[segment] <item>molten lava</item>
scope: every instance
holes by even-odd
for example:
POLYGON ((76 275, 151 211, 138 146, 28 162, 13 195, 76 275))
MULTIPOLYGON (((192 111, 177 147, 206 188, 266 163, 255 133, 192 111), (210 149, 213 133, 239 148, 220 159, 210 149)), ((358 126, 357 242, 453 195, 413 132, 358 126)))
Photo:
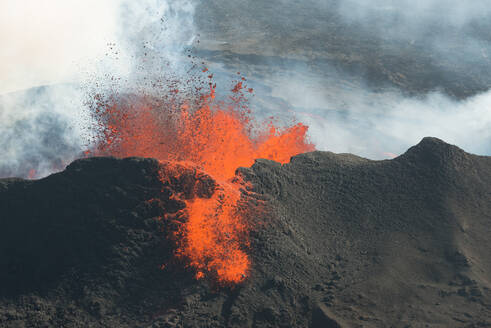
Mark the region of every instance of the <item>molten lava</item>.
POLYGON ((240 192, 234 184, 222 183, 210 199, 202 198, 196 198, 188 202, 187 207, 189 218, 185 228, 185 240, 178 254, 189 258, 191 266, 197 269, 197 278, 204 276, 204 272, 215 274, 220 280, 234 282, 238 282, 245 278, 249 265, 249 260, 243 248, 248 245, 246 234, 248 230, 247 221, 238 213, 237 206, 240 200, 240 192))
MULTIPOLYGON (((197 279, 210 275, 222 283, 239 282, 246 278, 250 265, 250 260, 246 252, 251 224, 247 217, 239 208, 243 196, 240 191, 241 183, 234 179, 236 168, 251 166, 256 158, 263 158, 285 163, 289 162, 291 156, 315 149, 307 140, 307 126, 299 124, 286 128, 278 128, 271 124, 263 126, 254 123, 247 108, 239 103, 243 99, 240 93, 245 86, 240 82, 232 89, 234 102, 231 106, 215 100, 215 88, 201 97, 196 108, 192 109, 188 103, 160 102, 147 97, 103 101, 99 98, 94 112, 98 122, 99 140, 95 154, 121 157, 136 156, 158 158, 166 168, 162 173, 162 181, 165 185, 171 177, 179 179, 186 172, 194 172, 195 177, 206 175, 213 177, 214 181, 210 193, 190 192, 187 196, 176 195, 185 201, 186 207, 181 214, 187 218, 174 233, 177 248, 176 256, 185 260, 196 272, 197 279)), ((196 177, 191 189, 198 188, 196 177)))

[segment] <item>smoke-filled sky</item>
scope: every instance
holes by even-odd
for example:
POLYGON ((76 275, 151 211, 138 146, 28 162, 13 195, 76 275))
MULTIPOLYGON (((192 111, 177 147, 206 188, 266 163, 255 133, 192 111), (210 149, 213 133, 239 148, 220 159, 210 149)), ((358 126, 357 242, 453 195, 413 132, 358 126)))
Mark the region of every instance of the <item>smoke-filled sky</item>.
POLYGON ((65 0, 35 1, 31 0, 6 0, 0 2, 0 96, 0 149, 4 150, 0 163, 0 176, 43 176, 61 169, 72 160, 80 156, 90 137, 88 129, 90 118, 86 109, 91 92, 103 92, 114 85, 113 77, 125 82, 119 90, 136 89, 144 79, 155 79, 172 71, 172 74, 183 74, 182 51, 195 37, 193 18, 194 7, 189 1, 129 0, 81 1, 65 0))
POLYGON ((436 136, 472 152, 484 155, 491 155, 491 91, 491 78, 487 77, 491 71, 491 8, 485 0, 466 1, 448 0, 310 0, 295 2, 284 0, 261 1, 215 0, 204 2, 177 0, 113 0, 97 1, 53 0, 45 1, 23 0, 2 0, 0 5, 0 146, 7 155, 0 158, 0 176, 23 175, 35 168, 39 177, 57 170, 79 155, 87 138, 83 128, 88 119, 84 111, 86 90, 110 82, 110 76, 125 77, 130 88, 133 82, 168 74, 185 74, 187 54, 183 51, 200 40, 214 43, 229 51, 222 57, 234 62, 233 68, 220 64, 222 56, 211 56, 224 81, 238 69, 249 74, 251 84, 262 85, 251 103, 258 115, 283 116, 287 112, 311 126, 310 137, 319 149, 353 153, 373 159, 387 158, 399 154, 425 136, 436 136), (243 62, 233 52, 256 55, 253 62, 243 62), (280 57, 299 59, 297 64, 277 65, 280 57), (384 60, 397 68, 400 64, 402 72, 385 72, 384 60), (380 74, 387 78, 374 86, 373 80, 380 74), (26 92, 22 90, 44 85, 52 86, 26 92), (461 88, 463 97, 455 99, 461 88), (411 75, 417 69, 423 72, 411 75))
POLYGON ((103 1, 91 0, 82 1, 70 0, 51 0, 47 1, 25 0, 1 0, 0 5, 0 94, 29 88, 35 86, 60 82, 77 78, 86 70, 90 69, 90 63, 103 56, 107 49, 107 43, 115 41, 118 30, 118 12, 119 0, 107 0, 103 1))

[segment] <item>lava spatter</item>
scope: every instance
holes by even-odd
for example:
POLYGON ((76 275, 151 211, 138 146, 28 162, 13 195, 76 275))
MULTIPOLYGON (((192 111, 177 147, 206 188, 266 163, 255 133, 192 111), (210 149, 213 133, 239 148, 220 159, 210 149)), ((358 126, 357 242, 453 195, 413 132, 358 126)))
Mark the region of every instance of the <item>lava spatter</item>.
POLYGON ((243 281, 247 276, 251 263, 247 253, 249 243, 248 234, 252 226, 246 212, 241 210, 242 196, 240 183, 233 179, 237 168, 251 166, 256 158, 265 158, 287 164, 291 156, 315 149, 307 140, 307 126, 300 124, 281 129, 271 124, 265 125, 255 124, 248 108, 244 105, 242 91, 246 86, 239 81, 233 89, 232 104, 215 101, 215 86, 211 85, 209 93, 200 95, 197 108, 191 108, 190 102, 158 101, 145 97, 129 97, 117 100, 99 101, 94 113, 98 123, 99 142, 93 152, 99 155, 110 155, 118 157, 140 156, 157 158, 162 164, 161 180, 163 184, 180 183, 182 191, 178 196, 187 205, 179 214, 182 220, 173 225, 172 235, 177 247, 175 255, 188 263, 196 272, 196 278, 213 277, 221 283, 235 283, 243 281))

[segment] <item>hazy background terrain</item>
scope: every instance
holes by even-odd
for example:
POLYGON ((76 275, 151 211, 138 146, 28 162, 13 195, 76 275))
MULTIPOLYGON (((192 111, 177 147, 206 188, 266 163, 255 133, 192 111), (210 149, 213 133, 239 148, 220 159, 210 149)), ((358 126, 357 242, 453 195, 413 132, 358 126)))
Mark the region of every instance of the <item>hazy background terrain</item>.
POLYGON ((274 116, 289 120, 294 117, 310 126, 310 136, 318 149, 339 152, 350 152, 373 159, 389 158, 397 155, 427 135, 436 136, 476 154, 491 155, 491 46, 491 11, 485 1, 461 2, 452 0, 410 1, 315 0, 297 1, 276 0, 268 1, 163 1, 151 0, 139 1, 115 0, 103 2, 51 1, 49 5, 41 5, 34 1, 8 1, 0 3, 0 76, 0 146, 4 151, 0 164, 0 176, 26 175, 34 168, 40 177, 58 169, 81 154, 87 138, 84 126, 90 123, 84 110, 88 92, 114 85, 110 77, 118 76, 122 82, 116 87, 135 90, 147 87, 146 80, 168 75, 185 78, 189 52, 205 61, 222 90, 227 89, 239 70, 255 91, 250 107, 258 118, 274 116), (41 85, 50 86, 23 91, 41 85))
POLYGON ((490 95, 487 91, 491 85, 490 10, 485 1, 466 3, 448 0, 418 1, 314 1, 252 1, 244 2, 213 0, 197 7, 197 25, 201 35, 200 49, 210 60, 223 63, 232 70, 239 69, 259 84, 256 110, 263 105, 268 114, 288 109, 296 111, 298 118, 310 125, 312 138, 320 149, 338 152, 350 152, 371 158, 382 158, 399 154, 426 135, 434 135, 479 154, 491 154, 491 118, 490 95))

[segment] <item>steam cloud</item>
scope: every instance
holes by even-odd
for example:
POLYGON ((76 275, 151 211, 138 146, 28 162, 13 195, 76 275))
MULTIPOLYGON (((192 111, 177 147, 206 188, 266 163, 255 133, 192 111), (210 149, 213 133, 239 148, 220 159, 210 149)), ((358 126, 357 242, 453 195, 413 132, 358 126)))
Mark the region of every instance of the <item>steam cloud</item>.
POLYGON ((61 169, 72 160, 81 156, 88 140, 92 137, 87 127, 91 122, 86 108, 90 102, 86 95, 93 91, 116 90, 126 92, 137 87, 145 88, 145 81, 168 73, 179 74, 184 67, 180 62, 184 48, 190 44, 194 37, 193 13, 194 7, 191 2, 175 0, 161 1, 154 0, 134 1, 130 0, 88 1, 52 1, 49 6, 35 1, 24 0, 18 1, 9 0, 0 4, 0 44, 8 45, 9 51, 1 54, 0 61, 0 146, 3 152, 0 162, 0 176, 41 177, 61 169))
MULTIPOLYGON (((368 89, 350 89, 327 95, 321 88, 312 87, 312 81, 305 81, 303 76, 294 74, 295 78, 281 79, 272 93, 289 102, 295 109, 297 117, 308 125, 311 138, 318 149, 336 152, 347 152, 373 159, 390 158, 401 154, 409 147, 417 143, 425 136, 435 136, 476 154, 491 155, 491 91, 461 100, 454 99, 440 92, 434 92, 417 97, 409 97, 394 89, 383 92, 375 92, 368 89)), ((318 86, 322 86, 323 82, 319 81, 318 86)))
POLYGON ((45 87, 34 88, 27 91, 12 93, 0 97, 0 149, 2 149, 2 156, 0 160, 0 177, 18 176, 27 177, 44 176, 62 169, 75 158, 80 156, 86 139, 84 135, 83 126, 88 120, 79 109, 84 107, 83 93, 73 85, 65 84, 55 88, 45 87))

